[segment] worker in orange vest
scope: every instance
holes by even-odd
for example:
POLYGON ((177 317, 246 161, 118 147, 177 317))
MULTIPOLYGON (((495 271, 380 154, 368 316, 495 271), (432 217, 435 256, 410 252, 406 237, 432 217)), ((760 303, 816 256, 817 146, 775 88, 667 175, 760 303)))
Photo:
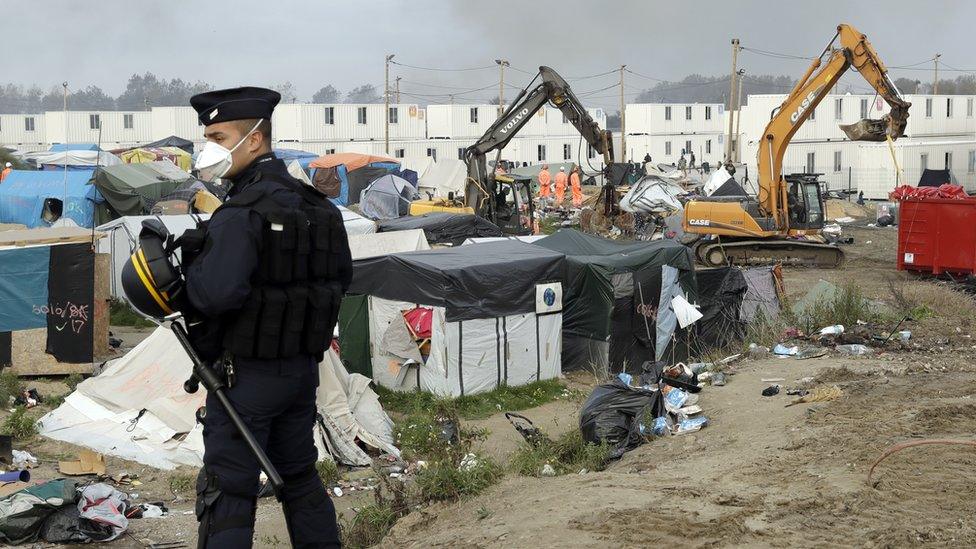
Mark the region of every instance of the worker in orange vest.
POLYGON ((568 177, 565 172, 565 168, 561 166, 559 172, 556 176, 555 181, 555 196, 556 206, 561 208, 564 200, 568 177))
POLYGON ((551 199, 551 176, 549 171, 549 167, 547 164, 543 165, 538 175, 538 178, 540 187, 539 192, 540 206, 545 207, 551 199))
POLYGON ((573 208, 582 208, 583 196, 581 186, 579 166, 573 168, 569 178, 572 195, 573 208))
POLYGON ((12 165, 10 162, 6 162, 4 169, 0 173, 0 182, 1 182, 6 179, 6 178, 10 173, 12 170, 12 165))

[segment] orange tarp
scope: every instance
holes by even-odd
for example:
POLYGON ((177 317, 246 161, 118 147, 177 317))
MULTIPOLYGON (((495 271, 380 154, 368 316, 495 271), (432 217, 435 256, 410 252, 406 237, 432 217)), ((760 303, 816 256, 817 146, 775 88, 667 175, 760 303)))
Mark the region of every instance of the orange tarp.
POLYGON ((399 161, 391 158, 357 153, 338 153, 322 156, 316 159, 309 164, 309 168, 329 168, 345 164, 347 171, 352 171, 372 163, 379 162, 387 162, 399 164, 399 161))

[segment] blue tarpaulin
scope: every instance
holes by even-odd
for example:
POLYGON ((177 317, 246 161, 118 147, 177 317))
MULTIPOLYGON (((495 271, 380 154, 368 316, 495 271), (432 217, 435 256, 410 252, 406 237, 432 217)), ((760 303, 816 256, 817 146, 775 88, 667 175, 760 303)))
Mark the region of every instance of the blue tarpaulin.
POLYGON ((94 186, 89 184, 94 170, 27 171, 15 170, 10 173, 0 186, 0 223, 19 223, 31 228, 51 226, 41 218, 45 200, 49 198, 63 201, 62 210, 62 217, 69 219, 80 227, 93 227, 94 205, 104 201, 94 186))
POLYGON ((49 149, 50 152, 59 152, 80 150, 93 151, 100 150, 97 144, 91 143, 80 143, 76 144, 53 144, 49 149))
POLYGON ((292 160, 297 160, 302 168, 307 174, 309 171, 309 164, 320 156, 306 151, 290 149, 274 149, 273 152, 277 158, 283 160, 286 164, 290 164, 292 160))
POLYGON ((48 279, 50 268, 50 246, 0 249, 0 332, 6 332, 47 327, 48 279))

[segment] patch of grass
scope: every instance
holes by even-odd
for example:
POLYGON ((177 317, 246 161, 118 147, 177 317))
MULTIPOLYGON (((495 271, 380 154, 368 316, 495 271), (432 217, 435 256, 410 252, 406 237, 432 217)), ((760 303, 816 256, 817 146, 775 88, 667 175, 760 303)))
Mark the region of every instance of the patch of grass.
POLYGON ((560 229, 562 221, 559 216, 550 216, 540 219, 539 224, 540 232, 545 235, 551 235, 560 229))
POLYGON ((584 441, 581 432, 577 429, 573 429, 554 441, 546 439, 535 445, 523 442, 512 455, 510 466, 517 473, 524 476, 540 476, 544 466, 548 464, 554 469, 557 475, 576 473, 583 469, 592 471, 604 469, 611 447, 607 444, 596 445, 584 441))
POLYGON ((554 379, 539 381, 520 386, 504 386, 489 392, 447 399, 423 391, 397 392, 378 386, 374 387, 385 410, 407 414, 446 406, 454 410, 463 419, 478 419, 487 417, 502 411, 517 411, 535 407, 568 396, 566 387, 560 381, 554 379))
POLYGON ((337 483, 340 478, 340 474, 336 463, 330 459, 326 459, 316 462, 316 469, 318 474, 324 485, 329 486, 337 483))
POLYGON ((11 436, 15 439, 20 440, 28 439, 37 434, 36 418, 27 412, 27 409, 23 407, 17 407, 13 413, 7 417, 0 428, 0 433, 11 436))
POLYGON ((46 397, 42 403, 53 409, 60 407, 64 402, 69 393, 65 393, 51 397, 46 397))
POLYGON ((0 373, 0 406, 6 407, 12 403, 12 399, 19 395, 25 390, 26 386, 15 373, 8 370, 0 373))
POLYGON ((196 476, 191 474, 179 473, 170 477, 169 482, 169 487, 174 496, 179 497, 185 497, 195 493, 196 481, 196 476))
POLYGON ((343 546, 351 548, 365 548, 378 544, 386 535, 393 526, 398 518, 389 506, 381 506, 374 504, 367 504, 359 509, 353 518, 349 521, 342 521, 341 534, 343 546))
POLYGON ((485 506, 486 505, 482 505, 477 509, 476 514, 477 520, 484 520, 491 517, 494 513, 485 506))
POLYGON ((109 299, 110 324, 117 326, 127 326, 140 328, 156 326, 154 324, 140 315, 127 304, 124 300, 114 299, 109 299))
POLYGON ((374 490, 374 503, 359 508, 351 520, 346 520, 344 516, 340 514, 339 519, 340 534, 343 546, 353 548, 364 548, 378 544, 387 534, 399 518, 407 514, 409 510, 406 485, 398 479, 392 479, 378 471, 380 483, 374 490))
POLYGON ((420 497, 424 501, 452 501, 464 497, 477 495, 498 481, 503 474, 502 468, 488 457, 475 454, 470 454, 459 464, 449 459, 439 459, 430 463, 417 474, 416 482, 420 497))
POLYGON ((858 320, 869 322, 879 322, 882 316, 876 305, 866 298, 860 286, 853 282, 849 282, 836 290, 832 296, 824 295, 819 299, 807 305, 797 319, 798 327, 807 333, 830 325, 839 324, 846 326, 855 326, 858 320))
POLYGON ((79 373, 74 373, 67 376, 63 381, 68 387, 68 392, 71 393, 75 391, 78 384, 84 380, 84 376, 79 373))

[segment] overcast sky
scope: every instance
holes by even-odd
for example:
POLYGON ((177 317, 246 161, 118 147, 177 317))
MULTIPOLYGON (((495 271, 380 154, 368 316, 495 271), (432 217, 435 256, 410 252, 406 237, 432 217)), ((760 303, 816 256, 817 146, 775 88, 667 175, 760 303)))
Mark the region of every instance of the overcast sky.
MULTIPOLYGON (((320 1, 268 0, 139 2, 131 0, 6 0, 0 33, 3 49, 0 82, 40 85, 45 90, 66 80, 74 90, 94 83, 111 95, 119 95, 131 73, 150 71, 161 77, 205 81, 219 87, 292 81, 301 100, 308 100, 318 88, 331 83, 344 92, 367 81, 382 87, 384 54, 395 53, 395 61, 410 65, 447 69, 491 67, 485 70, 447 72, 392 66, 391 77, 402 76, 401 92, 422 94, 431 102, 448 102, 444 94, 461 92, 463 98, 484 100, 497 94, 498 72, 493 59, 506 58, 514 68, 534 73, 540 64, 549 65, 568 78, 604 73, 623 64, 641 75, 673 81, 692 73, 717 75, 729 73, 730 39, 737 36, 745 47, 805 56, 817 55, 842 21, 853 25, 866 34, 889 67, 918 64, 941 52, 945 68, 976 69, 973 30, 976 2, 900 0, 880 2, 749 0, 710 2, 640 0, 342 0, 320 1), (485 91, 465 91, 495 85, 485 91)), ((803 60, 774 58, 747 51, 740 54, 740 65, 752 74, 785 74, 798 78, 807 66, 803 60)), ((595 105, 615 106, 620 89, 596 90, 616 84, 617 74, 570 82, 595 105)), ((628 99, 656 82, 626 73, 628 99)), ((920 70, 892 70, 892 75, 931 80, 931 62, 917 65, 920 70)), ((527 85, 530 75, 510 70, 505 80, 518 85, 527 85)), ((865 87, 852 72, 843 81, 865 87)), ((946 78, 960 74, 946 70, 946 78)))

